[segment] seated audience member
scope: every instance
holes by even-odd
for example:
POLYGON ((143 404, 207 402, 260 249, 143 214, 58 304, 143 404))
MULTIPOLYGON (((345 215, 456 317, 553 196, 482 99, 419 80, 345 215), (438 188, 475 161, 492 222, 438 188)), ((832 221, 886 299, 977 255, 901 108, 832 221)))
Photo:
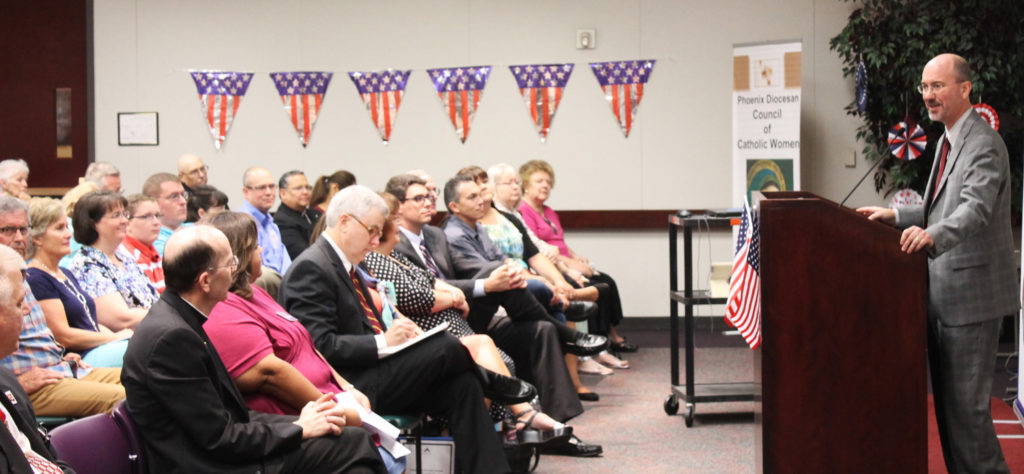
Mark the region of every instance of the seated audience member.
POLYGON ((358 427, 346 427, 345 411, 326 395, 304 404, 298 416, 262 413, 249 410, 202 326, 215 305, 226 298, 238 260, 223 233, 209 226, 198 225, 183 229, 169 238, 164 256, 167 289, 138 328, 126 353, 122 378, 127 394, 127 408, 144 438, 150 473, 189 472, 385 472, 370 435, 358 427))
POLYGON ((350 172, 343 170, 339 170, 329 176, 320 176, 313 185, 310 207, 315 210, 324 213, 334 195, 340 190, 352 185, 357 184, 355 176, 350 172))
POLYGON ((88 166, 85 174, 80 182, 85 181, 94 183, 98 189, 102 189, 119 193, 123 191, 121 187, 122 183, 119 169, 114 165, 108 162, 97 161, 92 163, 88 166))
POLYGON ((98 367, 120 367, 131 329, 123 329, 115 333, 98 322, 94 300, 79 284, 70 270, 58 267, 57 262, 69 252, 68 243, 71 237, 60 202, 50 198, 33 198, 30 202, 29 254, 30 258, 27 280, 45 316, 47 325, 61 345, 82 355, 87 364, 98 367))
MULTIPOLYGON (((579 320, 601 315, 593 303, 599 299, 599 291, 597 287, 574 288, 565 278, 554 263, 541 253, 526 236, 526 227, 513 216, 501 213, 493 204, 495 196, 495 184, 481 167, 469 166, 458 173, 470 175, 480 187, 486 211, 477 221, 485 231, 494 247, 501 251, 490 254, 486 251, 486 242, 482 241, 478 244, 464 240, 470 235, 453 227, 454 232, 463 238, 458 241, 451 240, 456 250, 466 252, 470 258, 483 259, 504 257, 510 259, 528 271, 529 284, 539 299, 552 293, 558 295, 564 300, 573 301, 565 311, 568 315, 574 313, 579 320), (589 305, 585 310, 581 305, 589 305)), ((605 375, 610 375, 613 371, 605 366, 623 369, 629 367, 628 363, 619 359, 606 350, 593 358, 587 357, 578 361, 571 355, 566 359, 571 371, 605 375)), ((573 379, 578 391, 586 398, 589 391, 575 375, 573 379)), ((469 217, 464 213, 458 219, 468 222, 469 217)))
POLYGON ((438 213, 437 204, 439 197, 436 184, 432 177, 424 170, 420 169, 414 169, 416 170, 411 170, 406 173, 417 177, 422 180, 428 193, 428 197, 432 204, 429 210, 431 219, 438 213))
POLYGON ((159 294, 164 291, 165 285, 161 258, 153 243, 159 235, 160 227, 160 216, 159 207, 155 199, 143 194, 135 194, 127 198, 127 209, 129 216, 129 223, 126 230, 126 235, 120 246, 121 250, 131 255, 136 263, 146 276, 152 286, 159 294))
POLYGON ((259 237, 259 243, 262 250, 263 274, 255 284, 265 290, 276 299, 282 275, 286 272, 292 262, 281 238, 281 233, 270 212, 276 199, 277 184, 268 170, 258 167, 254 167, 246 170, 243 177, 243 195, 245 200, 239 210, 252 216, 256 220, 259 237))
MULTIPOLYGON (((318 399, 326 393, 340 394, 347 391, 353 403, 357 403, 367 410, 371 408, 368 399, 330 367, 316 350, 307 330, 262 289, 251 284, 259 275, 262 267, 255 222, 248 215, 238 212, 221 212, 203 219, 200 223, 212 226, 223 232, 231 244, 232 252, 239 260, 227 298, 215 306, 203 326, 229 373, 244 396, 249 409, 260 412, 298 415, 305 404, 318 399)), ((405 462, 397 462, 386 449, 378 449, 390 472, 402 472, 405 462)), ((346 406, 346 426, 360 426, 360 413, 351 406, 346 406)))
POLYGON ((569 272, 560 255, 558 247, 550 244, 539 238, 530 228, 526 227, 519 212, 518 207, 522 197, 522 184, 517 169, 505 163, 500 163, 490 167, 487 171, 488 177, 494 188, 494 198, 492 204, 498 211, 513 217, 512 222, 521 224, 525 229, 530 240, 542 254, 554 263, 560 271, 574 280, 581 278, 583 274, 569 272))
MULTIPOLYGON (((442 229, 429 225, 434 207, 423 180, 413 174, 393 176, 387 183, 386 191, 399 198, 398 222, 400 234, 395 250, 411 262, 457 289, 456 298, 466 298, 471 308, 466 321, 475 332, 489 335, 501 349, 508 353, 516 363, 518 376, 537 385, 546 413, 556 420, 563 422, 582 413, 583 408, 571 382, 563 357, 563 352, 592 356, 605 348, 608 340, 570 330, 552 318, 533 296, 521 288, 506 266, 492 263, 494 269, 477 275, 456 277, 454 260, 460 257, 450 251, 447 239, 442 229), (506 310, 509 317, 495 317, 499 306, 506 310)), ((601 453, 601 446, 583 444, 574 435, 565 447, 564 453, 579 456, 593 456, 601 453)))
POLYGON ((175 175, 168 173, 157 173, 147 178, 143 185, 143 193, 157 200, 161 216, 161 228, 159 236, 153 245, 162 256, 164 243, 174 231, 185 225, 192 225, 185 223, 187 213, 186 194, 181 183, 175 175))
POLYGON ((228 197, 225 193, 210 185, 197 185, 189 194, 187 200, 187 208, 186 223, 195 223, 209 213, 219 211, 228 210, 228 197))
POLYGON ((86 194, 101 189, 97 184, 91 181, 81 181, 78 185, 71 189, 61 198, 61 202, 64 208, 69 231, 72 233, 72 238, 69 244, 70 253, 63 258, 59 265, 66 268, 70 265, 71 256, 75 254, 83 246, 73 238, 74 233, 72 220, 73 210, 79 199, 86 194))
POLYGON ((135 328, 145 315, 148 308, 160 297, 130 254, 120 250, 120 243, 124 240, 128 223, 127 200, 119 194, 108 191, 97 191, 83 196, 76 206, 72 219, 74 226, 75 238, 84 245, 72 258, 69 267, 82 288, 94 299, 99 323, 115 331, 127 328, 135 328))
POLYGON ((178 178, 184 190, 187 194, 191 194, 198 186, 207 185, 209 167, 203 161, 200 157, 190 154, 184 154, 179 158, 177 166, 178 172, 178 178))
MULTIPOLYGON (((21 385, 28 394, 37 413, 41 416, 55 416, 78 417, 111 411, 124 397, 124 390, 119 382, 120 368, 94 368, 83 362, 77 353, 65 353, 64 348, 59 345, 47 325, 46 318, 28 283, 24 282, 25 298, 30 310, 29 315, 25 317, 19 339, 18 349, 0 362, 5 367, 16 374, 21 385)), ((29 223, 27 204, 11 196, 0 196, 0 243, 13 249, 24 259, 27 252, 29 223)))
MULTIPOLYGON (((459 290, 414 264, 393 248, 399 243, 397 217, 399 200, 389 193, 380 193, 389 207, 389 215, 384 224, 380 243, 374 251, 368 254, 363 264, 378 280, 394 284, 397 309, 401 315, 413 319, 422 329, 429 329, 443 323, 448 323, 447 332, 461 340, 466 346, 477 363, 491 370, 509 376, 513 361, 509 356, 497 348, 489 337, 477 334, 469 327, 463 317, 469 313, 469 305, 459 290)), ((567 437, 572 431, 564 429, 562 424, 525 403, 508 406, 517 423, 516 429, 520 440, 549 441, 561 436, 567 437)))
POLYGON ((26 162, 21 159, 6 159, 0 162, 0 189, 3 195, 13 196, 26 202, 31 198, 27 192, 27 181, 29 173, 29 168, 26 162))
POLYGON ((608 274, 596 270, 586 258, 573 252, 565 243, 563 231, 557 213, 545 204, 554 185, 554 172, 550 164, 542 160, 531 160, 520 167, 519 171, 523 186, 523 199, 519 209, 525 223, 538 237, 557 247, 570 268, 579 272, 593 283, 605 283, 610 289, 603 291, 598 301, 600 315, 590 319, 589 324, 590 330, 597 334, 607 335, 611 343, 611 349, 620 352, 634 352, 638 349, 636 345, 626 342, 616 329, 623 316, 621 302, 616 282, 608 274))
MULTIPOLYGON (((11 473, 74 473, 71 468, 57 459, 56 453, 48 438, 37 428, 36 415, 25 391, 14 374, 5 368, 0 368, 0 390, 8 396, 0 398, 0 411, 3 427, 0 431, 0 472, 11 473)), ((23 318, 28 316, 29 308, 26 302, 22 274, 24 262, 16 252, 5 246, 0 246, 0 358, 7 357, 18 348, 18 336, 22 327, 23 318)))
POLYGON ((458 454, 459 467, 464 472, 508 472, 509 468, 484 403, 484 391, 495 401, 513 403, 528 400, 537 394, 529 384, 485 370, 474 363, 467 349, 455 338, 443 333, 422 340, 389 357, 381 358, 379 350, 401 344, 419 333, 419 328, 408 318, 397 318, 386 328, 377 310, 368 302, 372 300, 363 280, 355 269, 378 242, 389 209, 380 197, 365 186, 354 185, 338 192, 332 199, 326 214, 326 229, 318 241, 300 255, 282 281, 280 300, 285 309, 307 328, 317 348, 336 371, 364 392, 377 410, 386 413, 424 412, 448 418, 458 454))
POLYGON ((311 199, 311 188, 304 174, 298 170, 293 170, 283 174, 278 183, 281 203, 274 216, 274 221, 280 229, 282 241, 286 247, 290 258, 294 259, 310 245, 313 229, 322 215, 321 211, 309 207, 311 199))

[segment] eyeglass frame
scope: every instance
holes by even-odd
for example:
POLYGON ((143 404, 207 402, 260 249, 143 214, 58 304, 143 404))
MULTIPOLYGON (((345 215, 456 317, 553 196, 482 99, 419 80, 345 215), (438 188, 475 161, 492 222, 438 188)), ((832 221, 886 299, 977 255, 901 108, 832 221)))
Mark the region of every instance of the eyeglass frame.
POLYGON ((204 165, 200 167, 187 172, 184 174, 191 176, 197 176, 201 173, 202 174, 208 174, 209 169, 209 165, 204 165))
POLYGON ((232 262, 224 265, 218 265, 209 267, 206 271, 213 271, 217 270, 221 268, 237 268, 240 263, 240 258, 236 255, 232 254, 232 262))
POLYGON ((16 232, 28 236, 30 229, 28 226, 5 226, 0 228, 0 235, 3 235, 7 237, 11 237, 15 235, 16 232))
POLYGON ((261 192, 271 191, 272 192, 277 190, 277 184, 273 183, 270 183, 258 186, 253 186, 245 185, 245 189, 252 191, 261 192))
POLYGON ((154 219, 158 220, 162 218, 163 214, 158 212, 158 213, 153 214, 133 215, 128 218, 131 220, 136 220, 140 219, 145 220, 154 219))
POLYGON ((382 229, 377 227, 372 227, 367 225, 354 215, 350 213, 344 213, 353 219, 361 226, 366 230, 371 240, 375 237, 382 237, 382 229))
MULTIPOLYGON (((920 83, 914 88, 922 95, 926 94, 929 92, 936 94, 943 89, 953 84, 948 84, 944 83, 940 81, 936 81, 931 84, 920 83)), ((966 81, 955 81, 954 83, 955 84, 959 84, 966 81)))

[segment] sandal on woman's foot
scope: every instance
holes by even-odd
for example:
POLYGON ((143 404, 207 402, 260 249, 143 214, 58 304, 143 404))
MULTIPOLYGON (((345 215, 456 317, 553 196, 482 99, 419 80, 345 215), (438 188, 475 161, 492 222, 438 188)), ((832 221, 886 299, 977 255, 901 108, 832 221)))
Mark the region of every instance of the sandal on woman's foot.
POLYGON ((517 440, 520 444, 527 445, 555 445, 566 442, 572 435, 573 430, 572 427, 562 425, 558 427, 546 430, 542 430, 534 427, 533 423, 536 417, 541 413, 536 410, 531 408, 516 415, 515 423, 517 440), (523 417, 530 414, 529 418, 523 421, 523 417), (522 430, 518 427, 522 425, 522 430))
POLYGON ((630 366, 628 361, 621 360, 610 353, 606 351, 592 357, 602 365, 616 369, 628 369, 630 366))
POLYGON ((584 359, 580 359, 578 363, 578 373, 597 375, 610 375, 614 373, 613 371, 591 358, 584 359))

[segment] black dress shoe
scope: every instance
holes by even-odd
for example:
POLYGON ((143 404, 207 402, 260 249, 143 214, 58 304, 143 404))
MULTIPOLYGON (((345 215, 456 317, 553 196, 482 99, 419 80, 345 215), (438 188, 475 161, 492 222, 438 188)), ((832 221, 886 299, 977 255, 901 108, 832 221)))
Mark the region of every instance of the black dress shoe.
POLYGON ((597 335, 578 332, 574 340, 563 343, 566 352, 572 354, 579 356, 593 356, 608 348, 608 339, 604 336, 597 335))
POLYGON ((548 445, 540 447, 541 452, 545 454, 570 456, 577 457, 593 457, 600 456, 603 452, 603 448, 599 445, 592 445, 584 443, 577 437, 573 435, 564 444, 553 446, 548 445))
POLYGON ((592 392, 577 392, 578 396, 580 400, 585 401, 589 401, 594 402, 599 401, 599 394, 592 392))
POLYGON ((587 321, 592 315, 596 314, 598 310, 598 306, 596 303, 587 301, 571 301, 564 310, 564 313, 568 321, 577 322, 587 321))
POLYGON ((490 371, 481 366, 477 365, 476 375, 480 382, 485 397, 502 404, 516 404, 530 401, 538 395, 536 389, 532 384, 517 378, 507 376, 490 371))
POLYGON ((611 351, 615 352, 626 353, 634 353, 638 351, 638 346, 634 344, 630 344, 624 340, 621 342, 611 342, 610 347, 611 351))

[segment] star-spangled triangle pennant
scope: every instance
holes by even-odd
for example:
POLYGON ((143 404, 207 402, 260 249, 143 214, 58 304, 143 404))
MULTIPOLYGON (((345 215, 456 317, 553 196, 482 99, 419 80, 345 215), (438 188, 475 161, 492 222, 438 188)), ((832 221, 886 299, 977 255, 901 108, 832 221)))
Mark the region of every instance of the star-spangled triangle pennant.
POLYGON ((283 103, 284 109, 296 131, 303 147, 307 146, 330 82, 333 75, 331 72, 273 72, 270 76, 276 87, 283 103))
POLYGON ((461 67, 427 69, 428 75, 438 95, 448 117, 455 129, 456 135, 463 144, 467 139, 474 116, 479 107, 480 99, 491 69, 491 66, 471 66, 461 67))
POLYGON ((254 74, 247 72, 207 71, 190 71, 190 75, 194 80, 201 103, 203 113, 214 141, 214 147, 219 150, 224 141, 237 114, 240 103, 254 74))
POLYGON ((517 65, 509 66, 540 137, 542 143, 546 141, 552 121, 561 99, 563 91, 573 70, 573 63, 566 64, 528 65, 517 65))
POLYGON ((362 99, 383 142, 388 143, 407 83, 411 70, 400 70, 388 69, 381 71, 360 71, 348 73, 362 99))
POLYGON ((629 61, 618 61, 589 63, 601 87, 624 134, 628 138, 635 119, 639 105, 644 93, 644 89, 653 71, 655 60, 633 60, 629 61))

